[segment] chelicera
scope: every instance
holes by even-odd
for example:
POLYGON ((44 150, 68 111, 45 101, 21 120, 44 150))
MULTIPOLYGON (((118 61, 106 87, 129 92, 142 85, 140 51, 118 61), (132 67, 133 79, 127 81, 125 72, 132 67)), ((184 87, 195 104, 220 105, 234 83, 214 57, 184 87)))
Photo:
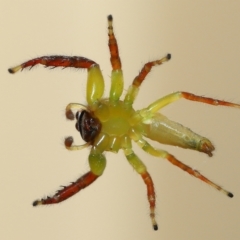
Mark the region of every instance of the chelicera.
POLYGON ((97 136, 101 130, 101 122, 97 119, 99 118, 94 118, 88 111, 84 110, 81 113, 79 112, 76 113, 76 118, 77 120, 76 125, 75 125, 77 130, 79 131, 81 136, 84 141, 89 142, 93 141, 97 136))
POLYGON ((168 54, 160 60, 150 61, 145 64, 128 89, 124 99, 120 100, 123 90, 124 85, 123 76, 117 41, 114 34, 112 23, 113 19, 111 15, 108 16, 108 28, 110 59, 112 67, 111 80, 111 86, 109 98, 103 98, 104 86, 104 80, 98 64, 92 60, 83 57, 71 56, 45 56, 33 59, 15 67, 9 69, 9 73, 14 73, 25 68, 41 64, 47 67, 64 67, 83 68, 88 70, 88 75, 86 93, 88 106, 75 103, 68 104, 66 108, 66 117, 71 120, 77 119, 76 129, 80 132, 81 136, 86 143, 83 145, 74 145, 72 136, 65 139, 65 147, 69 150, 79 150, 91 145, 89 160, 90 171, 69 185, 58 191, 53 196, 34 201, 33 206, 58 203, 65 200, 91 184, 103 174, 106 164, 105 151, 110 151, 116 153, 122 149, 127 160, 142 178, 147 188, 147 195, 150 206, 150 216, 152 223, 153 229, 157 231, 158 227, 155 218, 155 203, 156 199, 153 181, 145 165, 133 151, 131 142, 134 141, 146 152, 153 156, 162 158, 206 183, 223 193, 232 199, 233 194, 208 179, 197 171, 186 165, 169 153, 163 150, 154 149, 146 140, 146 137, 163 144, 172 145, 199 151, 205 153, 211 158, 214 148, 213 144, 206 138, 195 133, 189 129, 176 122, 170 120, 159 112, 160 109, 182 98, 193 101, 209 104, 216 106, 221 105, 231 107, 240 108, 239 104, 224 101, 195 95, 187 92, 177 92, 169 94, 157 100, 141 110, 134 110, 133 104, 138 94, 139 88, 152 68, 169 60, 172 56, 168 54))

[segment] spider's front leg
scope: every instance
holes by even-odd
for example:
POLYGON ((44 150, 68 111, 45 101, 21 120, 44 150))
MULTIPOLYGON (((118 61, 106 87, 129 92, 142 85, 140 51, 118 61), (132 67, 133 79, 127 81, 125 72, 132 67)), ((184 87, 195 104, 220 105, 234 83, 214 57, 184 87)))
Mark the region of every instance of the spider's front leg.
POLYGON ((99 176, 96 175, 90 171, 89 172, 85 174, 75 181, 68 186, 64 186, 63 189, 57 191, 56 194, 51 197, 44 198, 40 200, 36 200, 33 202, 33 206, 42 205, 53 204, 61 202, 67 199, 86 187, 88 186, 96 180, 99 176))
POLYGON ((106 164, 106 159, 102 153, 95 147, 94 146, 91 150, 89 157, 89 161, 90 169, 91 169, 89 172, 82 176, 74 182, 60 190, 57 191, 56 194, 51 197, 49 197, 39 200, 37 200, 33 202, 33 206, 42 205, 53 204, 61 202, 67 199, 88 186, 94 182, 99 176, 101 176, 105 168, 106 164))
POLYGON ((50 67, 54 68, 59 67, 67 68, 68 67, 81 68, 85 68, 89 69, 92 66, 97 64, 93 61, 89 59, 82 57, 72 56, 68 56, 54 55, 52 56, 44 56, 37 58, 32 59, 25 62, 15 67, 11 68, 8 69, 9 73, 15 73, 20 70, 30 67, 30 69, 35 66, 35 65, 40 64, 44 65, 46 67, 50 67))
POLYGON ((66 56, 60 56, 57 55, 53 56, 45 56, 33 59, 30 60, 19 65, 15 67, 11 68, 8 69, 9 73, 15 73, 20 70, 30 67, 30 69, 36 65, 39 64, 45 65, 45 67, 53 67, 51 68, 59 67, 68 68, 68 67, 89 69, 88 70, 88 78, 86 92, 87 101, 89 105, 91 105, 92 109, 96 109, 97 107, 98 100, 102 97, 104 90, 104 82, 102 74, 97 63, 89 59, 83 57, 73 56, 72 57, 66 56))
MULTIPOLYGON (((102 175, 106 165, 106 160, 102 152, 105 150, 100 148, 101 143, 98 147, 94 146, 92 148, 89 157, 89 163, 91 171, 87 173, 68 186, 60 190, 52 197, 48 197, 44 199, 34 201, 33 206, 48 204, 53 204, 58 203, 65 200, 78 192, 88 186, 95 181, 98 177, 102 175)), ((98 119, 92 117, 88 111, 86 111, 86 107, 80 104, 73 103, 66 106, 66 117, 71 120, 73 120, 74 116, 72 111, 73 107, 78 109, 83 108, 82 112, 78 111, 76 115, 77 122, 76 125, 77 130, 79 131, 83 139, 83 140, 87 142, 83 145, 73 145, 73 138, 69 137, 65 138, 65 147, 69 150, 79 150, 88 146, 92 144, 92 140, 98 135, 101 128, 101 126, 98 119)))

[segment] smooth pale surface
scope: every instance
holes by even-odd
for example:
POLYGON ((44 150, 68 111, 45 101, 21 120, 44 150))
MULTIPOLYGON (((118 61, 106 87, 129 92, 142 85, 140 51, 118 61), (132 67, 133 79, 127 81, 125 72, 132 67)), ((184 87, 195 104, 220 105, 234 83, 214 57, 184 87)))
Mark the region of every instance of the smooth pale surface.
POLYGON ((197 152, 172 147, 160 146, 235 194, 232 200, 161 159, 156 159, 146 154, 134 144, 135 151, 147 166, 155 184, 157 196, 157 220, 160 229, 156 232, 152 231, 145 186, 141 178, 134 172, 121 151, 117 154, 106 153, 107 165, 104 174, 91 186, 65 202, 54 206, 32 208, 32 201, 53 193, 62 185, 66 185, 88 171, 87 158, 90 151, 86 150, 71 152, 64 149, 63 138, 72 134, 77 144, 83 144, 74 126, 75 122, 65 121, 64 108, 70 102, 86 103, 86 71, 82 70, 56 69, 51 71, 40 66, 32 70, 10 75, 7 69, 31 58, 53 54, 85 56, 99 63, 106 82, 105 96, 109 95, 109 87, 111 71, 107 41, 107 14, 113 14, 115 32, 119 45, 125 81, 124 93, 144 62, 165 56, 168 52, 172 54, 172 59, 167 63, 152 70, 147 79, 143 84, 134 107, 138 109, 171 92, 182 90, 232 101, 240 103, 240 75, 239 60, 240 50, 239 15, 240 1, 127 1, 72 1, 28 1, 10 0, 0 2, 1 54, 0 76, 1 86, 0 102, 1 106, 1 137, 0 180, 1 184, 0 211, 0 239, 59 239, 86 239, 90 240, 101 239, 127 240, 138 239, 196 240, 201 239, 216 239, 220 240, 240 238, 239 220, 240 208, 239 167, 240 111, 236 109, 209 106, 182 100, 167 107, 163 112, 166 116, 185 125, 200 134, 210 138, 217 148, 212 158, 197 152))

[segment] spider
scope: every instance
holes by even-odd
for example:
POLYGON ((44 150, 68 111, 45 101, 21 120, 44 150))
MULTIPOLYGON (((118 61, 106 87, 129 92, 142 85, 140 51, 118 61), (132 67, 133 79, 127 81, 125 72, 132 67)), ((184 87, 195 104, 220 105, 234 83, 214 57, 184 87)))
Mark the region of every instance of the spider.
POLYGON ((154 66, 160 65, 170 60, 171 55, 169 54, 159 60, 147 62, 142 68, 140 72, 134 79, 127 91, 124 99, 120 100, 124 86, 123 75, 117 41, 114 34, 112 22, 113 18, 110 14, 108 17, 108 33, 109 39, 108 44, 110 52, 110 61, 112 66, 111 83, 109 98, 103 98, 104 86, 104 80, 98 64, 92 60, 83 57, 73 56, 44 56, 29 60, 15 67, 8 69, 9 73, 15 73, 19 70, 29 67, 31 68, 38 64, 46 65, 44 67, 61 67, 65 68, 70 67, 88 69, 88 75, 86 93, 87 105, 72 103, 68 104, 66 108, 66 118, 72 120, 76 119, 76 129, 79 131, 82 138, 86 143, 82 145, 74 145, 72 136, 65 138, 65 147, 70 151, 79 150, 91 146, 90 154, 88 158, 90 171, 85 174, 69 185, 64 187, 56 192, 53 196, 34 201, 33 206, 59 203, 65 200, 91 184, 103 174, 106 164, 106 159, 103 153, 108 150, 116 154, 121 149, 124 153, 127 160, 130 164, 142 178, 147 188, 147 195, 150 208, 150 217, 154 231, 159 229, 155 218, 155 203, 156 199, 153 181, 145 165, 133 151, 131 141, 136 142, 139 147, 152 156, 159 157, 164 159, 223 193, 232 199, 233 194, 213 182, 195 170, 180 161, 169 153, 163 150, 155 149, 144 138, 149 138, 160 143, 196 150, 205 153, 211 158, 214 148, 213 144, 206 138, 195 133, 191 130, 176 122, 170 120, 159 112, 160 109, 182 98, 192 101, 200 102, 216 106, 221 105, 231 107, 240 108, 239 104, 223 101, 216 99, 195 95, 191 93, 181 91, 172 93, 160 98, 145 108, 138 110, 134 110, 133 104, 138 94, 139 89, 148 74, 154 66))

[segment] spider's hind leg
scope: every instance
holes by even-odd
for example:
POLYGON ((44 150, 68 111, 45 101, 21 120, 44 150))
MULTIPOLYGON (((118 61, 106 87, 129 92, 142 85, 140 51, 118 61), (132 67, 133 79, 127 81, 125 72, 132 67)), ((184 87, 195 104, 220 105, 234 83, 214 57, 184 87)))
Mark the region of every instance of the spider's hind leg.
POLYGON ((183 163, 174 157, 174 156, 163 150, 159 150, 152 147, 148 142, 141 138, 139 140, 135 140, 140 147, 146 152, 156 157, 160 157, 165 159, 169 161, 169 162, 185 171, 191 175, 199 179, 208 184, 219 191, 223 193, 227 196, 231 198, 233 197, 233 194, 230 192, 224 189, 220 186, 210 180, 201 174, 200 173, 200 172, 194 169, 183 163))

